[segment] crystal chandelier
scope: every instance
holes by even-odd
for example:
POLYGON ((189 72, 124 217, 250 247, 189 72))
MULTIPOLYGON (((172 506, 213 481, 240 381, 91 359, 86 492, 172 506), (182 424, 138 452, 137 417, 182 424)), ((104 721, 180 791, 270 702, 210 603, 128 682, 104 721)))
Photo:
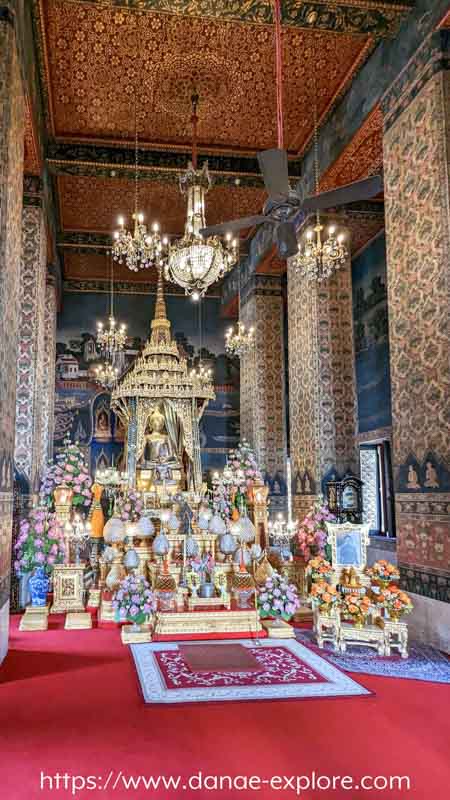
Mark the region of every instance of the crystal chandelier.
MULTIPOLYGON (((316 223, 313 228, 308 229, 299 243, 298 253, 292 259, 294 269, 307 280, 320 282, 329 278, 333 273, 347 262, 349 256, 348 251, 344 243, 345 236, 343 232, 338 232, 335 225, 328 226, 325 238, 323 234, 325 228, 321 221, 319 211, 316 211, 316 223)), ((314 165, 315 193, 319 195, 319 166, 318 143, 317 94, 315 89, 314 110, 314 165)))
POLYGON ((250 348, 254 342, 254 337, 255 330, 252 325, 247 329, 245 325, 241 322, 240 316, 241 300, 241 273, 239 267, 238 272, 238 320, 236 329, 230 327, 225 334, 225 351, 228 356, 241 358, 250 348))
POLYGON ((95 378, 96 382, 100 384, 106 388, 111 388, 117 380, 119 372, 118 368, 114 366, 111 361, 106 361, 103 363, 98 365, 95 369, 95 378))
POLYGON ((138 133, 137 110, 137 92, 135 88, 135 193, 135 210, 132 216, 134 223, 134 231, 125 229, 125 220, 123 216, 118 218, 119 229, 114 232, 112 250, 114 259, 120 264, 124 263, 131 271, 137 272, 141 269, 148 268, 159 262, 163 258, 163 253, 168 244, 168 238, 161 236, 158 222, 153 223, 149 233, 144 222, 144 215, 138 211, 138 133))
POLYGON ((192 159, 187 170, 180 178, 180 192, 187 197, 187 216, 184 237, 170 244, 165 278, 184 288, 187 295, 195 295, 197 299, 205 294, 209 286, 226 274, 236 262, 238 257, 238 240, 227 234, 224 244, 218 236, 203 237, 199 231, 206 226, 205 211, 205 196, 212 184, 206 161, 201 170, 197 169, 197 117, 198 95, 195 91, 191 97, 192 105, 193 140, 192 159))
POLYGON ((197 381, 203 385, 210 384, 213 376, 213 370, 210 368, 206 368, 202 363, 199 366, 191 371, 191 378, 196 381, 197 381))
POLYGON ((114 316, 114 288, 113 265, 113 260, 109 252, 110 262, 110 312, 108 322, 106 328, 102 322, 97 322, 97 343, 99 347, 106 359, 111 359, 116 352, 124 349, 127 337, 125 324, 118 324, 114 316))

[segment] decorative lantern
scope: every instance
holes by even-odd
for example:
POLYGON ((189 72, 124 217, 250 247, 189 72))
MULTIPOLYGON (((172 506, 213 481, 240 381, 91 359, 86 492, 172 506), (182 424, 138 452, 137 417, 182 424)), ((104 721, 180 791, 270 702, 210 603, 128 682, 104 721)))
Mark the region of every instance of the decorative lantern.
POLYGON ((134 548, 131 548, 126 551, 123 561, 123 565, 128 570, 126 571, 131 572, 138 568, 140 562, 138 554, 134 548))
POLYGON ((223 536, 227 532, 226 524, 222 517, 216 512, 211 518, 209 522, 209 532, 217 536, 223 536))
POLYGON ((105 525, 103 535, 106 542, 113 544, 118 543, 123 541, 126 535, 126 530, 124 522, 116 516, 114 516, 109 519, 105 525))
POLYGON ((207 508, 204 508, 200 510, 198 517, 198 526, 200 530, 204 531, 208 531, 210 523, 212 516, 211 510, 207 508))
POLYGON ((191 533, 186 538, 185 543, 185 547, 186 557, 190 559, 196 558, 199 552, 199 547, 198 543, 191 533))
POLYGON ((155 538, 153 542, 152 548, 153 552, 156 556, 165 557, 168 553, 170 549, 170 544, 168 539, 166 535, 161 531, 155 538))
POLYGON ((172 512, 169 517, 167 524, 170 532, 173 533, 177 533, 178 530, 180 526, 180 520, 176 513, 172 512))
POLYGON ((149 538, 153 535, 155 530, 154 525, 150 518, 144 515, 143 514, 135 526, 135 537, 142 539, 149 538))
POLYGON ((220 538, 219 543, 219 548, 222 553, 226 556, 230 556, 234 553, 237 548, 237 543, 235 537, 229 532, 223 534, 220 538))

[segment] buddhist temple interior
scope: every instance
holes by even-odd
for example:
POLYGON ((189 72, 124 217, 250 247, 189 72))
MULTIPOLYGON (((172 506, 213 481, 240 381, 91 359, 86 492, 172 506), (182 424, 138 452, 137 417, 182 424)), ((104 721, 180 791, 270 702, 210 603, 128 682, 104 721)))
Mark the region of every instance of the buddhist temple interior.
POLYGON ((450 427, 450 0, 0 0, 0 624, 1 794, 7 800, 60 797, 277 797, 445 799, 450 779, 450 427))

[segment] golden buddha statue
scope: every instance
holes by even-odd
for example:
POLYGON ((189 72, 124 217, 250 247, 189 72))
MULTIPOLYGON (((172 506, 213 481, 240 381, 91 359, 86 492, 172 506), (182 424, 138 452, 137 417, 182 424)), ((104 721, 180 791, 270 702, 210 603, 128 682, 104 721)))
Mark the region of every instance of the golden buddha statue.
POLYGON ((147 468, 154 469, 161 465, 175 466, 179 463, 176 455, 173 450, 167 430, 164 416, 158 406, 155 406, 148 418, 144 438, 145 443, 141 463, 147 468))

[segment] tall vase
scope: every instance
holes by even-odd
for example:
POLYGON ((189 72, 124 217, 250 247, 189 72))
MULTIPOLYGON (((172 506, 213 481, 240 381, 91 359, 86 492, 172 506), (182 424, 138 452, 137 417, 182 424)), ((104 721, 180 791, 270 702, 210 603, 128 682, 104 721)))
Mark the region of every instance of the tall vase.
POLYGON ((38 567, 30 578, 29 581, 29 588, 31 596, 31 605, 39 607, 45 606, 47 602, 47 596, 49 588, 49 580, 43 567, 38 567))

